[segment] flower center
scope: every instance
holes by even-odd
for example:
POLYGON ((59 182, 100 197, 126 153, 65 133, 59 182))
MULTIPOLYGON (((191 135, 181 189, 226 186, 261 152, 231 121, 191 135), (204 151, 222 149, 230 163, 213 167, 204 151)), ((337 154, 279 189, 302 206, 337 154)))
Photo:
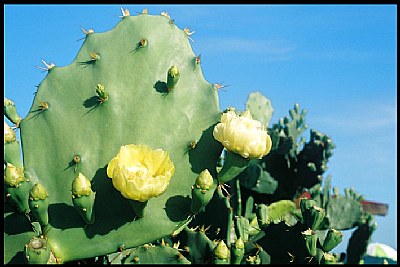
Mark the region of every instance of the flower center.
POLYGON ((148 170, 144 165, 140 163, 136 163, 136 164, 129 166, 126 167, 128 171, 131 175, 129 175, 128 180, 134 179, 138 177, 143 178, 147 178, 148 176, 148 170))

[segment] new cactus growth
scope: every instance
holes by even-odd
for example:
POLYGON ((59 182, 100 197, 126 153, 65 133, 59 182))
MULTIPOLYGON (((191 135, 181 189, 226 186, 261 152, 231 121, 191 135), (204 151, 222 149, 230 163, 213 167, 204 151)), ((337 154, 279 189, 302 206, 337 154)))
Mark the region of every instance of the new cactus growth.
POLYGON ((329 252, 342 241, 342 230, 358 227, 347 250, 353 261, 358 261, 374 228, 371 224, 372 216, 361 208, 362 196, 349 188, 342 196, 337 190, 331 197, 330 177, 322 179, 335 146, 329 136, 312 129, 308 143, 302 135, 307 127, 305 123, 306 111, 297 104, 277 123, 271 124, 272 102, 260 93, 252 93, 246 103, 246 110, 241 112, 233 108, 220 112, 218 90, 224 86, 206 81, 202 74, 200 56, 193 53, 189 40, 194 31, 179 28, 167 12, 152 16, 146 9, 136 15, 121 7, 121 21, 110 31, 102 33, 82 29, 84 42, 72 64, 62 67, 44 62, 46 76, 39 86, 28 114, 24 119, 18 116, 14 102, 4 99, 5 116, 15 127, 4 124, 5 194, 4 263, 49 263, 82 263, 86 262, 132 264, 150 263, 255 264, 284 263, 329 263, 341 261, 329 252), (321 245, 317 233, 326 230, 327 234, 321 245), (12 128, 20 129, 21 147, 12 128), (356 240, 361 240, 361 246, 355 246, 356 240))
POLYGON ((178 83, 180 75, 180 72, 177 66, 173 65, 168 69, 167 80, 167 85, 168 91, 171 91, 175 86, 178 83))
POLYGON ((36 183, 32 188, 30 192, 29 203, 30 210, 32 214, 38 221, 43 228, 48 225, 49 220, 48 213, 49 200, 47 191, 43 185, 39 183, 36 183))
POLYGON ((219 240, 217 244, 213 251, 214 259, 214 263, 217 264, 222 264, 229 263, 230 259, 230 252, 227 246, 223 240, 219 240))
POLYGON ((4 100, 4 115, 13 123, 18 127, 21 120, 22 119, 17 112, 16 109, 15 105, 13 101, 6 98, 4 100))
POLYGON ((207 170, 202 171, 198 177, 197 177, 194 185, 191 192, 192 194, 192 200, 190 210, 192 214, 196 214, 205 208, 205 206, 209 203, 213 196, 214 192, 216 188, 213 177, 211 176, 210 172, 206 169, 207 170))
POLYGON ((84 221, 88 224, 93 224, 95 221, 95 214, 94 210, 95 194, 91 187, 91 183, 88 178, 83 175, 80 171, 74 179, 72 183, 72 201, 74 206, 84 221))

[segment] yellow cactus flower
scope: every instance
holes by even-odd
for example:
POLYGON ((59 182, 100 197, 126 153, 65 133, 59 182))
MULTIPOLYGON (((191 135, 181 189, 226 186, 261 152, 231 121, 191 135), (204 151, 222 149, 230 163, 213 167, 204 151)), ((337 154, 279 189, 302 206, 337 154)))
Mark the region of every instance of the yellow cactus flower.
POLYGON ((173 163, 170 159, 169 154, 161 149, 153 150, 147 146, 141 144, 137 145, 133 144, 129 144, 121 147, 116 157, 115 157, 108 163, 107 172, 108 177, 112 179, 112 182, 115 188, 120 191, 125 198, 142 202, 146 202, 150 198, 158 196, 165 192, 171 178, 174 174, 175 168, 173 163))
POLYGON ((214 127, 213 134, 214 138, 220 142, 228 150, 238 154, 245 158, 261 158, 270 152, 272 145, 272 141, 266 130, 264 129, 259 121, 252 119, 250 112, 246 111, 241 115, 237 115, 234 110, 231 109, 222 115, 221 122, 214 127))

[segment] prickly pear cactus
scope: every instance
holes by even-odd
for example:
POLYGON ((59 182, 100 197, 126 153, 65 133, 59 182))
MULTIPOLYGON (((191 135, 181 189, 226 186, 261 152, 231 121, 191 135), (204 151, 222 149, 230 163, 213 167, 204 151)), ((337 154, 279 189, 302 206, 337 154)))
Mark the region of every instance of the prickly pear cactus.
MULTIPOLYGON (((190 33, 188 29, 181 30, 167 14, 153 15, 145 13, 132 17, 124 10, 123 18, 111 31, 100 33, 85 30, 86 38, 74 61, 68 66, 60 67, 45 63, 48 72, 38 89, 28 115, 19 122, 25 177, 29 178, 31 187, 39 182, 48 194, 48 224, 42 230, 58 262, 64 262, 117 252, 120 246, 134 247, 171 234, 190 216, 191 188, 200 172, 206 169, 216 178, 216 163, 223 146, 212 137, 212 129, 220 118, 218 96, 214 86, 204 79, 198 58, 192 50, 189 40, 190 33), (144 144, 154 150, 161 149, 167 152, 174 165, 175 171, 165 192, 159 196, 150 199, 145 208, 145 216, 138 218, 126 199, 113 186, 113 181, 107 176, 106 169, 109 162, 116 155, 121 147, 128 144, 144 144), (82 208, 80 213, 73 204, 79 199, 72 196, 72 183, 80 173, 90 180, 89 188, 93 193, 90 206, 94 216, 85 220, 81 213, 87 213, 90 208, 82 208)), ((24 220, 25 214, 5 213, 6 250, 5 263, 17 257, 34 233, 26 222, 26 231, 13 231, 15 219, 24 220)))
POLYGON ((4 137, 4 198, 5 202, 4 223, 4 263, 65 263, 136 264, 162 263, 173 264, 238 264, 305 263, 318 264, 341 263, 343 259, 330 251, 342 243, 342 231, 358 227, 349 242, 347 263, 358 263, 375 228, 372 215, 364 211, 361 202, 363 197, 350 188, 341 196, 336 188, 332 189, 329 174, 322 184, 328 161, 335 146, 328 135, 311 129, 308 143, 304 136, 306 111, 296 104, 287 117, 268 127, 273 110, 270 100, 258 92, 250 94, 244 112, 232 108, 220 113, 217 91, 222 86, 208 83, 202 75, 200 56, 194 55, 189 41, 193 32, 178 27, 165 11, 158 16, 148 14, 147 9, 135 17, 122 8, 122 20, 110 31, 103 33, 83 30, 86 39, 71 66, 60 67, 44 62, 47 75, 38 88, 31 109, 25 118, 20 117, 13 102, 5 98, 4 105, 5 116, 14 126, 5 122, 4 137), (20 129, 21 142, 16 139, 15 129, 20 129))

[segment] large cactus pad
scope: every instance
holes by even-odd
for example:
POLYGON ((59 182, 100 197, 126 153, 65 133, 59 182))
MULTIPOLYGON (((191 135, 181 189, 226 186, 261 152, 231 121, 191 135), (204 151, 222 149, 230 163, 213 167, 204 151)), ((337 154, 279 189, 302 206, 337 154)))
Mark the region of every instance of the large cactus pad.
MULTIPOLYGON (((190 45, 187 31, 179 29, 168 16, 141 14, 137 16, 126 16, 110 31, 103 33, 88 33, 82 47, 71 65, 64 67, 52 67, 39 87, 28 115, 20 124, 25 174, 34 184, 38 181, 45 187, 49 195, 49 229, 45 234, 55 256, 63 262, 116 252, 120 246, 135 247, 173 233, 189 215, 191 187, 199 173, 206 168, 216 178, 216 163, 223 147, 212 138, 212 126, 219 121, 219 107, 218 96, 214 86, 203 78, 199 62, 190 45), (144 217, 137 219, 127 200, 113 186, 106 174, 107 165, 123 144, 144 144, 153 149, 160 148, 168 152, 175 166, 175 173, 165 193, 149 200, 144 217), (74 208, 71 196, 71 183, 79 171, 91 181, 93 190, 96 194, 94 207, 95 223, 87 226, 74 208), (179 79, 172 88, 167 85, 167 73, 171 66, 176 66, 180 74, 179 79), (99 85, 105 88, 109 98, 95 90, 99 85)), ((20 234, 6 236, 11 243, 13 238, 28 238, 20 234)))

